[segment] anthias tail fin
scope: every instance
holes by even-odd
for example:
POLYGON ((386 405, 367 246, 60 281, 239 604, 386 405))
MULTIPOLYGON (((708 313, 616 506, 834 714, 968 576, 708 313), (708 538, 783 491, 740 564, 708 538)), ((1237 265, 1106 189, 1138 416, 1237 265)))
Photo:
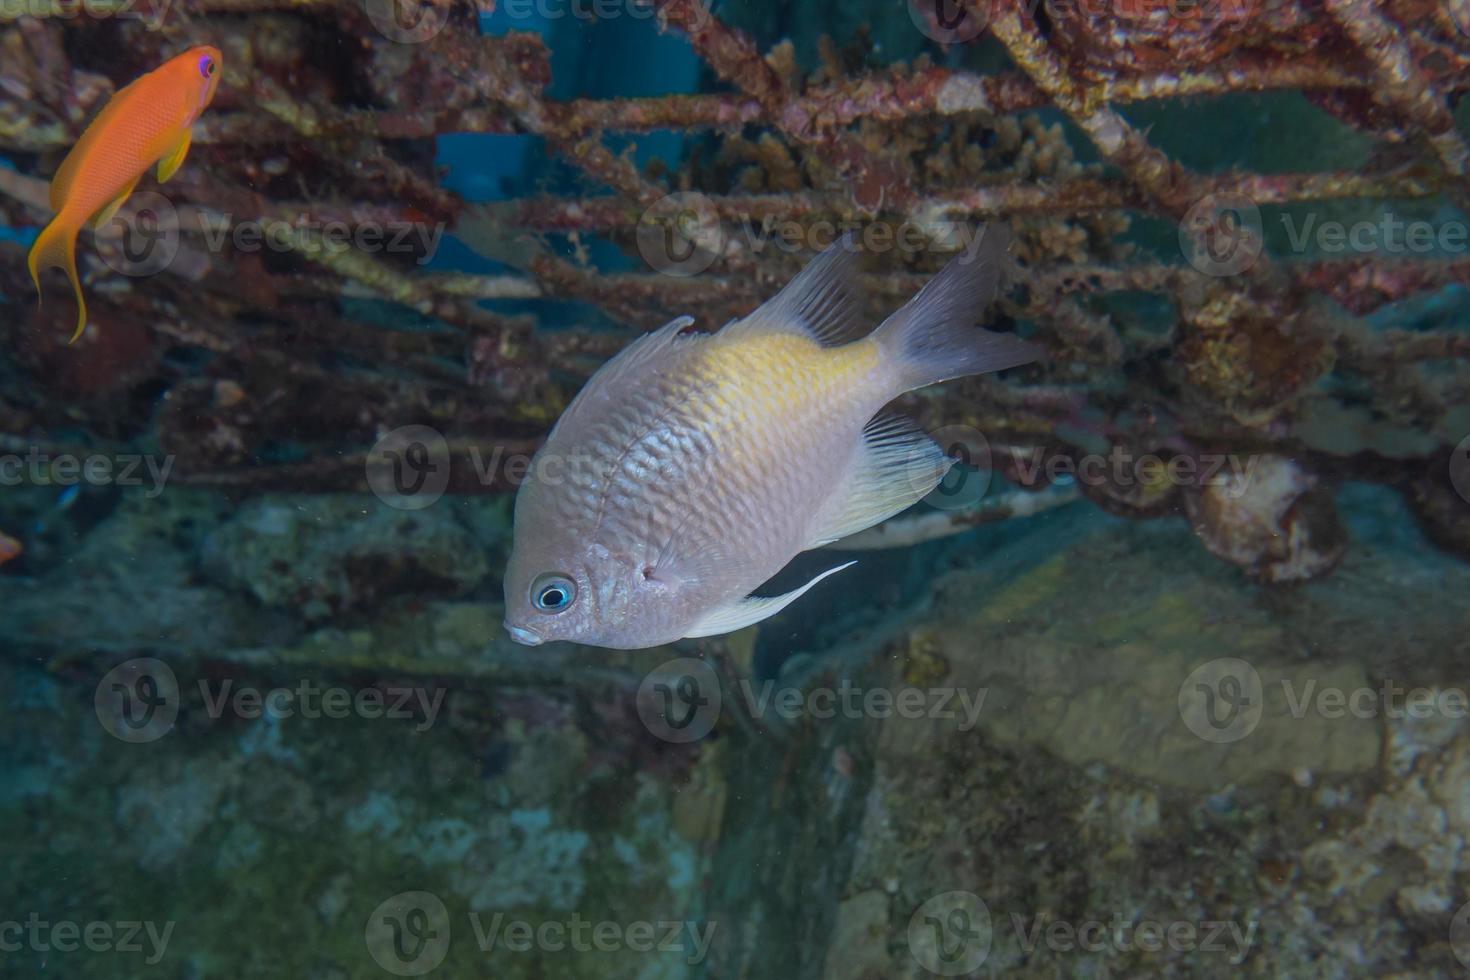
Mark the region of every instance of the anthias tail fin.
POLYGON ((824 579, 853 565, 856 561, 851 561, 821 573, 800 588, 776 597, 747 597, 736 600, 715 610, 700 621, 686 636, 692 638, 718 635, 728 633, 762 621, 774 615, 799 598, 824 579))
POLYGON ((879 326, 873 335, 896 366, 901 392, 958 377, 1006 369, 1038 359, 1043 349, 1014 335, 984 331, 976 326, 997 292, 1003 256, 1009 245, 1009 233, 1002 227, 991 225, 981 231, 982 239, 973 253, 953 259, 914 297, 879 326))
POLYGON ((71 343, 81 336, 87 322, 86 307, 75 259, 75 250, 77 230, 70 221, 65 221, 59 216, 43 229, 30 250, 28 257, 28 266, 39 295, 41 295, 40 272, 50 268, 61 268, 65 272, 72 287, 78 307, 78 321, 71 343))

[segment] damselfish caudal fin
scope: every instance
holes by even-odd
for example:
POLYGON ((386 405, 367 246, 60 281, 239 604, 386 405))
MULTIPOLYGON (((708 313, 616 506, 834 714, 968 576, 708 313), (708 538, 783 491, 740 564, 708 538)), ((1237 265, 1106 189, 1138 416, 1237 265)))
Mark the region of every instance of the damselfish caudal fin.
POLYGON ((84 330, 87 322, 87 313, 75 258, 75 246, 79 229, 69 221, 64 221, 59 214, 38 236, 28 255, 29 270, 38 293, 38 301, 42 293, 40 273, 47 269, 58 267, 64 270, 72 287, 78 307, 77 325, 70 342, 74 343, 84 330))
POLYGON ((992 224, 982 229, 978 245, 949 263, 907 303, 889 317, 872 334, 896 368, 901 392, 958 377, 1002 370, 1037 360, 1043 349, 1014 335, 989 332, 975 326, 997 293, 1002 259, 1009 245, 1009 234, 1006 228, 992 224))

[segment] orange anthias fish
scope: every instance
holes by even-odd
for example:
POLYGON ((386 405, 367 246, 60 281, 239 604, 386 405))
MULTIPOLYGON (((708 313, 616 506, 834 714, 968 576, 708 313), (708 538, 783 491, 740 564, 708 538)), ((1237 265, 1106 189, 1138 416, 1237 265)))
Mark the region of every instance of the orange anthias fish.
POLYGON ((212 99, 218 83, 222 53, 210 45, 189 49, 117 92, 85 130, 56 173, 50 186, 50 204, 57 214, 36 239, 28 258, 30 273, 40 292, 40 271, 58 266, 66 272, 78 303, 78 320, 72 343, 82 334, 88 320, 75 259, 76 239, 82 227, 90 221, 96 229, 108 223, 131 194, 144 173, 156 163, 158 181, 167 181, 182 165, 190 145, 192 125, 212 99))
POLYGON ((0 566, 21 555, 24 549, 22 543, 0 531, 0 566))

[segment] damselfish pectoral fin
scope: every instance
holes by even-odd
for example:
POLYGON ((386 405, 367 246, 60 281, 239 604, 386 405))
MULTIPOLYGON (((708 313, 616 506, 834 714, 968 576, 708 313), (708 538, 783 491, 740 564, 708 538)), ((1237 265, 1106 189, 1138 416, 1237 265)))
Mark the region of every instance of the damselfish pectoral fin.
POLYGON ((781 611, 824 579, 853 565, 856 561, 851 561, 821 573, 803 586, 793 591, 774 597, 747 597, 739 599, 717 609, 699 621, 686 636, 692 638, 719 635, 735 631, 764 620, 781 611))
POLYGON ((821 547, 870 527, 904 510, 924 497, 941 482, 953 463, 933 440, 911 421, 897 416, 879 415, 864 428, 861 444, 826 504, 816 518, 808 548, 821 547))
POLYGON ((131 195, 141 178, 137 178, 132 181, 117 197, 102 208, 92 220, 92 226, 94 230, 100 230, 115 217, 121 207, 131 195))
POLYGON ((165 182, 171 178, 178 170, 182 166, 191 144, 192 130, 185 130, 177 145, 159 162, 157 170, 157 178, 160 183, 165 182))

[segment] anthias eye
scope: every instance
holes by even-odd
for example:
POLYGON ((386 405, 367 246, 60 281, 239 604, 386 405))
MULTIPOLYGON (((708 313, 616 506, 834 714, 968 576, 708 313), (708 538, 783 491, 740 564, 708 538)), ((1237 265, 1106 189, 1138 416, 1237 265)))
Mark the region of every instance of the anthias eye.
POLYGON ((576 585, 568 578, 561 575, 547 575, 537 580, 532 586, 531 595, 533 605, 539 610, 550 613, 560 612, 570 606, 576 595, 576 585))
POLYGON ((202 56, 199 62, 199 68, 202 75, 207 78, 211 77, 215 74, 217 67, 213 58, 208 56, 202 56))

